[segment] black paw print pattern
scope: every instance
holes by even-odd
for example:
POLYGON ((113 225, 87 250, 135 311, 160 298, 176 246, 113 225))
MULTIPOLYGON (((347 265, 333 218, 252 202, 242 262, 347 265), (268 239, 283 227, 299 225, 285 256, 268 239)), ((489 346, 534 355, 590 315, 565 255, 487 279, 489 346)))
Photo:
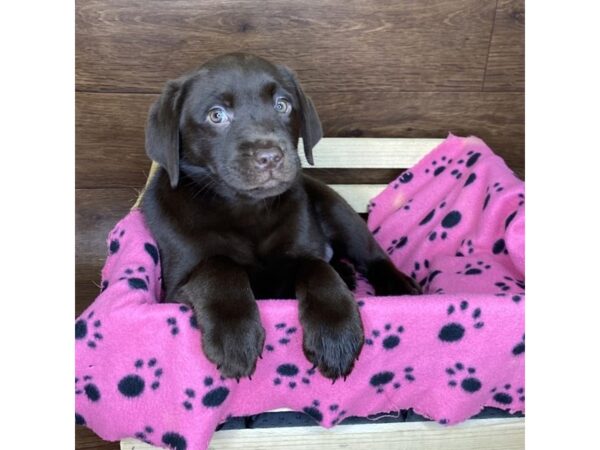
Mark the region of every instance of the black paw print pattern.
MULTIPOLYGON (((471 151, 467 153, 467 159, 460 159, 455 163, 461 167, 456 167, 450 171, 450 175, 454 177, 456 180, 460 180, 465 172, 473 166, 477 162, 481 155, 482 154, 471 151)), ((425 174, 433 173, 434 176, 438 176, 443 173, 450 164, 452 164, 453 160, 449 159, 445 156, 442 156, 439 161, 437 160, 432 161, 431 168, 425 168, 425 174)), ((471 173, 463 186, 463 188, 474 182, 476 178, 476 174, 471 173)))
POLYGON ((463 186, 463 188, 464 188, 472 184, 477 178, 476 174, 474 173, 470 173, 465 182, 463 186))
MULTIPOLYGON (((214 380, 211 376, 206 376, 203 381, 204 388, 208 390, 203 396, 201 400, 202 405, 208 408, 212 408, 220 406, 225 401, 229 394, 229 389, 223 385, 214 387, 214 380)), ((184 397, 184 401, 182 403, 183 408, 189 411, 194 409, 194 401, 197 399, 196 390, 190 388, 186 388, 183 393, 184 397)), ((222 377, 220 381, 223 381, 222 377)))
POLYGON ((88 375, 84 375, 81 381, 77 376, 75 379, 75 384, 76 388, 75 393, 77 395, 85 394, 88 400, 92 402, 98 402, 101 398, 101 394, 99 388, 93 382, 92 376, 88 375), (83 387, 80 386, 83 384, 83 387))
POLYGON ((512 353, 514 356, 518 356, 524 353, 525 351, 525 335, 523 335, 521 341, 515 345, 512 349, 512 353))
POLYGON ((506 230, 515 217, 517 213, 517 211, 513 211, 505 220, 505 224, 504 222, 505 231, 506 230))
POLYGON ((493 243, 492 249, 492 253, 496 255, 501 254, 509 255, 508 254, 508 250, 506 247, 505 239, 501 238, 497 240, 493 243))
POLYGON ((181 434, 174 432, 168 432, 163 434, 161 440, 164 445, 174 450, 187 450, 187 442, 185 438, 181 434))
POLYGON ((174 317, 169 317, 165 320, 170 329, 170 333, 174 336, 178 335, 180 330, 177 324, 177 319, 174 317))
POLYGON ((386 250, 387 254, 391 256, 397 250, 403 247, 407 244, 408 240, 408 236, 402 236, 392 240, 390 246, 388 246, 386 250))
POLYGON ((451 176, 452 176, 458 180, 462 177, 463 174, 462 173, 459 169, 455 168, 450 172, 451 176))
MULTIPOLYGON (((524 280, 520 280, 509 276, 504 276, 502 281, 495 282, 495 286, 499 288, 502 292, 500 293, 505 293, 514 289, 519 291, 518 294, 522 295, 524 294, 525 286, 524 280)), ((521 300, 521 297, 517 295, 518 296, 513 296, 513 300, 517 303, 521 300)))
POLYGON ((79 413, 75 413, 75 421, 76 425, 86 425, 86 421, 84 417, 80 414, 79 413))
POLYGON ((196 393, 194 389, 190 388, 186 388, 184 391, 185 399, 182 403, 182 406, 187 410, 192 410, 193 408, 193 403, 192 403, 196 396, 196 393))
POLYGON ((401 340, 401 335, 404 331, 404 327, 400 325, 392 327, 392 323, 387 323, 384 327, 385 332, 383 337, 381 331, 376 329, 372 330, 372 337, 365 339, 365 345, 374 345, 375 341, 379 339, 380 336, 382 336, 381 345, 385 350, 391 350, 395 348, 400 344, 401 340))
POLYGON ((384 391, 384 387, 390 383, 394 379, 395 375, 393 372, 387 371, 383 371, 377 373, 372 376, 369 382, 372 387, 375 388, 377 393, 381 393, 384 391))
POLYGON ((314 400, 311 405, 303 408, 303 412, 313 418, 316 422, 321 423, 323 419, 323 413, 319 410, 320 404, 319 400, 314 400))
POLYGON ((404 378, 407 382, 411 383, 415 381, 414 368, 410 366, 408 366, 403 369, 403 375, 397 378, 395 373, 390 371, 385 371, 379 372, 375 374, 370 378, 369 383, 376 391, 376 393, 382 393, 391 382, 393 389, 398 389, 401 387, 400 378, 404 378))
MULTIPOLYGON (((431 221, 435 215, 436 213, 437 208, 435 208, 428 213, 427 213, 423 219, 419 222, 419 226, 421 226, 425 225, 431 221)), ((439 206, 440 210, 446 206, 446 202, 444 200, 439 206)))
POLYGON ((281 364, 276 368, 276 375, 272 382, 276 386, 287 386, 291 389, 295 389, 299 383, 306 385, 310 385, 310 378, 315 374, 316 370, 313 368, 305 370, 304 375, 300 375, 300 369, 294 363, 287 363, 281 364))
POLYGON ((487 207, 491 198, 490 186, 489 188, 489 185, 486 189, 486 196, 485 196, 482 209, 485 210, 487 207))
POLYGON ((519 303, 522 299, 523 298, 522 295, 514 295, 511 297, 512 299, 515 303, 519 303))
POLYGON ((469 275, 481 275, 485 271, 491 269, 492 266, 490 264, 486 264, 481 260, 476 263, 467 263, 462 271, 457 271, 456 274, 469 275))
POLYGON ((145 243, 144 246, 145 251, 150 255, 155 265, 158 264, 159 260, 159 253, 158 248, 154 245, 150 243, 145 243))
POLYGON ((469 168, 476 164, 479 159, 481 155, 480 153, 472 151, 469 151, 467 154, 468 157, 466 161, 462 160, 462 159, 457 162, 458 164, 462 164, 464 163, 466 168, 469 168))
POLYGON ((492 185, 487 186, 486 191, 486 195, 484 199, 483 208, 481 209, 485 210, 486 209, 493 194, 496 193, 502 192, 504 189, 499 182, 497 182, 492 185))
POLYGON ((403 210, 410 210, 411 206, 411 204, 413 201, 413 199, 411 199, 407 201, 402 207, 403 210))
POLYGON ((462 214, 457 210, 453 210, 444 216, 441 222, 442 230, 434 230, 429 233, 428 237, 429 241, 435 241, 438 236, 442 240, 447 239, 449 231, 460 223, 462 219, 462 214))
MULTIPOLYGON (((208 391, 202 396, 201 402, 205 407, 210 408, 214 408, 220 406, 227 398, 230 392, 228 388, 223 384, 216 386, 213 378, 209 376, 206 376, 203 381, 203 385, 208 391)), ((220 376, 220 381, 223 382, 224 378, 220 376)))
MULTIPOLYGON (((199 327, 196 316, 193 310, 189 307, 185 305, 180 305, 179 307, 179 311, 185 314, 189 314, 187 321, 188 320, 189 321, 189 325, 196 330, 199 330, 199 327)), ((167 324, 171 325, 168 321, 167 324)), ((172 329, 170 333, 173 333, 172 329)), ((175 334, 179 333, 177 331, 175 334)))
POLYGON ((265 349, 269 352, 274 352, 277 346, 283 346, 288 345, 291 339, 291 336, 297 332, 297 327, 294 326, 288 327, 286 323, 283 322, 275 324, 276 335, 277 333, 279 336, 276 343, 269 343, 265 345, 265 349))
POLYGON ((109 250, 109 255, 112 255, 118 252, 120 248, 120 238, 124 237, 125 231, 126 230, 121 230, 117 228, 111 233, 111 237, 108 248, 109 250))
POLYGON ((88 347, 95 349, 99 343, 103 340, 103 336, 100 331, 101 331, 102 323, 100 319, 93 320, 94 315, 94 311, 91 311, 86 318, 77 320, 75 324, 75 336, 76 340, 87 340, 88 347))
POLYGON ((144 393, 146 387, 147 377, 151 377, 152 381, 150 387, 153 392, 161 386, 159 380, 163 373, 163 369, 158 367, 157 366, 157 358, 151 358, 146 362, 142 359, 135 360, 134 367, 137 373, 132 373, 122 377, 117 386, 119 392, 126 398, 133 398, 138 397, 144 393), (144 376, 140 375, 139 372, 148 372, 144 376))
POLYGON ((395 184, 393 185, 393 189, 397 189, 401 184, 405 184, 410 182, 414 177, 413 173, 410 171, 404 171, 397 179, 395 184))
POLYGON ((413 266, 413 270, 410 275, 419 285, 424 291, 428 291, 428 288, 433 279, 442 273, 440 270, 430 270, 430 261, 426 259, 421 262, 417 261, 416 260, 413 266))
MULTIPOLYGON (((440 330, 438 337, 442 342, 456 342, 462 339, 466 331, 465 325, 458 322, 451 322, 443 326, 440 330)), ((484 322, 480 320, 482 312, 480 308, 476 308, 471 312, 471 317, 473 324, 473 328, 480 329, 484 326, 484 322)), ((469 304, 466 300, 460 301, 459 310, 463 315, 468 313, 469 304)), ((454 315, 456 308, 452 303, 447 310, 447 314, 449 317, 454 315)))
POLYGON ((471 239, 462 239, 459 251, 456 252, 455 256, 459 257, 463 257, 467 255, 471 255, 474 251, 474 247, 473 243, 471 239))
POLYGON ((124 276, 120 277, 119 280, 127 280, 128 284, 131 289, 148 291, 148 287, 150 282, 150 278, 148 276, 144 267, 141 266, 136 269, 127 268, 124 272, 124 276))
POLYGON ((153 444, 152 443, 149 436, 153 434, 154 430, 151 426, 145 426, 143 430, 135 433, 134 435, 136 438, 149 444, 153 444))
POLYGON ((448 164, 452 163, 452 159, 448 159, 446 156, 442 156, 439 161, 437 160, 432 161, 431 165, 432 167, 431 168, 427 168, 425 169, 425 173, 427 174, 431 172, 433 173, 433 176, 438 176, 444 172, 446 168, 447 164, 448 164))
POLYGON ((343 421, 347 412, 348 411, 340 409, 339 404, 331 404, 329 407, 329 411, 334 414, 336 414, 334 418, 332 419, 331 424, 332 426, 336 425, 342 421, 343 421))
MULTIPOLYGON (((457 210, 452 210, 444 215, 441 221, 442 230, 432 230, 428 235, 428 239, 431 241, 435 241, 438 237, 443 240, 447 239, 449 231, 460 223, 462 219, 462 214, 457 210)), ((425 215, 425 216, 419 223, 420 227, 429 223, 434 217, 439 209, 441 214, 441 211, 446 205, 446 201, 443 201, 438 208, 435 208, 425 215)))
POLYGON ((415 378, 413 374, 414 370, 413 367, 409 366, 408 366, 403 369, 404 373, 404 379, 408 381, 408 382, 412 382, 415 381, 415 378))
POLYGON ((459 383, 455 378, 460 377, 460 386, 464 392, 471 393, 477 392, 481 389, 482 385, 481 381, 477 378, 475 376, 476 369, 472 367, 467 368, 465 372, 465 366, 461 362, 457 362, 453 367, 446 368, 446 372, 449 378, 448 385, 452 388, 456 387, 459 383))
POLYGON ((494 387, 490 392, 494 394, 493 396, 493 400, 501 405, 511 405, 516 398, 521 402, 525 402, 524 387, 519 388, 513 393, 511 384, 506 384, 500 388, 494 387))

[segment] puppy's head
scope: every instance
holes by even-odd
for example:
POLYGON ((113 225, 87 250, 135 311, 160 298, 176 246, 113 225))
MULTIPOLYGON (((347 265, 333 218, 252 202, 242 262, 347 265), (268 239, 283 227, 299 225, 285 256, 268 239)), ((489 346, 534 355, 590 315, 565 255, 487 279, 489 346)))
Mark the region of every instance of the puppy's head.
POLYGON ((207 174, 224 188, 245 196, 258 199, 280 194, 289 188, 298 175, 300 164, 297 152, 298 138, 302 136, 306 158, 313 165, 312 149, 322 136, 321 125, 312 101, 304 93, 294 74, 287 67, 274 65, 259 57, 243 54, 229 54, 211 60, 192 73, 167 83, 161 96, 151 107, 146 128, 146 153, 167 170, 173 188, 178 186, 180 171, 207 174))

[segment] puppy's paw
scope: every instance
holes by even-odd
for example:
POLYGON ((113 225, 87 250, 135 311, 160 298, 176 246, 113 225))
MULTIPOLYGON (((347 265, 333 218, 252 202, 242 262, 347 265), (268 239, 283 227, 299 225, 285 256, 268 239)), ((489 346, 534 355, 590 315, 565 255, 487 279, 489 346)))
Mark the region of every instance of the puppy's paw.
POLYGON ((265 337, 265 333, 257 313, 255 317, 222 318, 208 327, 203 327, 207 330, 202 334, 202 348, 207 358, 216 365, 223 377, 237 379, 251 376, 255 371, 257 359, 262 353, 265 337))
POLYGON ((349 291, 350 298, 341 306, 332 307, 326 304, 327 300, 320 304, 321 308, 308 309, 301 317, 301 322, 303 326, 303 351, 308 360, 315 365, 323 376, 335 380, 340 377, 345 377, 350 374, 359 355, 364 342, 364 333, 357 305, 349 291))
POLYGON ((421 287, 409 276, 403 273, 396 268, 390 260, 380 260, 369 265, 366 276, 370 284, 374 287, 376 295, 384 296, 401 295, 419 295, 423 293, 421 287))

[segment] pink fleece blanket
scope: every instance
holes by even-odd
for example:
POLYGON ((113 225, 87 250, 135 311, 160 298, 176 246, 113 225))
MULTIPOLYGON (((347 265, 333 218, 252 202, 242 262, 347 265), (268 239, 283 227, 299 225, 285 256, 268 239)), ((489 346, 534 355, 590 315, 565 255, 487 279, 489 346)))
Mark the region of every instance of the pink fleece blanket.
POLYGON ((108 257, 102 272, 102 292, 76 322, 76 423, 85 424, 107 441, 134 436, 157 446, 179 449, 206 449, 216 425, 232 416, 250 415, 282 407, 303 411, 324 427, 334 426, 347 417, 413 408, 416 412, 444 424, 454 424, 472 416, 488 405, 516 412, 524 410, 524 185, 484 143, 476 137, 460 138, 452 135, 372 200, 368 226, 399 268, 412 275, 424 288, 426 296, 371 297, 369 287, 362 279, 356 293, 367 338, 357 365, 346 381, 332 382, 313 370, 303 355, 296 300, 259 300, 261 319, 266 332, 265 349, 252 380, 224 380, 201 352, 199 331, 190 309, 182 304, 160 302, 160 257, 140 211, 134 210, 118 223, 108 236, 108 257))

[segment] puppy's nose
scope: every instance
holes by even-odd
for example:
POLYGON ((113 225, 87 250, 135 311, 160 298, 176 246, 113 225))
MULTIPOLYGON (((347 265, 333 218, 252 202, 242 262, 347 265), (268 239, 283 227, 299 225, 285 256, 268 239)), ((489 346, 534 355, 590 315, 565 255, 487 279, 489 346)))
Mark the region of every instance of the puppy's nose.
POLYGON ((271 148, 263 149, 258 150, 254 155, 255 163, 256 168, 260 170, 267 170, 272 169, 278 166, 281 162, 283 158, 283 154, 281 150, 275 146, 271 148))

